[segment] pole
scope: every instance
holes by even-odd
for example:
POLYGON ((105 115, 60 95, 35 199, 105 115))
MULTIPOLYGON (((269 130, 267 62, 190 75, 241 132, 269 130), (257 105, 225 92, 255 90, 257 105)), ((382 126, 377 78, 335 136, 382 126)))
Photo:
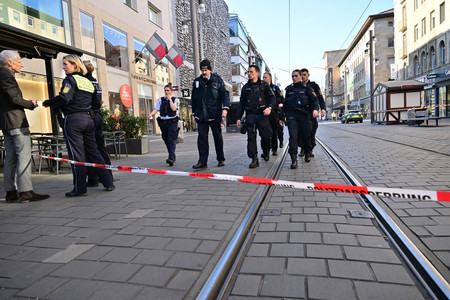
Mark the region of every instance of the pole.
POLYGON ((333 74, 333 70, 332 68, 328 68, 328 74, 329 88, 329 92, 331 95, 331 114, 333 113, 334 109, 334 87, 333 74))
POLYGON ((370 47, 370 103, 371 119, 371 123, 374 123, 374 116, 373 112, 374 108, 373 97, 373 85, 374 81, 373 74, 373 34, 372 30, 369 31, 369 35, 370 41, 369 39, 370 47))
POLYGON ((288 44, 289 52, 288 50, 289 62, 289 74, 291 74, 291 33, 290 35, 291 30, 291 26, 290 19, 291 15, 290 12, 291 2, 292 1, 288 0, 289 4, 288 11, 289 11, 288 20, 288 44))
POLYGON ((198 30, 197 26, 196 9, 196 0, 191 0, 190 3, 191 13, 192 33, 193 48, 194 62, 194 72, 195 78, 199 77, 200 75, 199 66, 200 62, 199 61, 198 40, 198 30))
POLYGON ((347 87, 348 89, 347 84, 347 68, 345 65, 344 72, 344 104, 345 108, 344 109, 344 113, 348 112, 347 111, 347 87))

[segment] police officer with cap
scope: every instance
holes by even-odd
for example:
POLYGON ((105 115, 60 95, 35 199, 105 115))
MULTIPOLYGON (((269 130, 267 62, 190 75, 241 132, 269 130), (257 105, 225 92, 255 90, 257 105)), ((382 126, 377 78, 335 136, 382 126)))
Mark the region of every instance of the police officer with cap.
POLYGON ((249 79, 242 89, 240 100, 237 111, 237 127, 241 128, 241 120, 245 110, 246 118, 248 139, 247 150, 248 157, 253 159, 248 168, 255 168, 259 166, 259 163, 257 153, 256 130, 258 130, 261 138, 261 145, 263 152, 263 157, 265 161, 269 161, 269 155, 271 144, 272 129, 269 120, 269 115, 276 104, 276 100, 275 96, 267 82, 263 81, 259 78, 260 68, 256 65, 250 65, 247 74, 249 79))
POLYGON ((192 96, 192 108, 193 114, 198 126, 198 134, 197 143, 199 155, 199 159, 197 164, 193 165, 194 169, 206 168, 209 154, 209 148, 208 137, 210 127, 213 135, 218 165, 220 167, 224 166, 225 157, 224 156, 222 131, 221 127, 222 121, 227 115, 230 103, 229 93, 222 78, 216 73, 212 73, 212 68, 209 60, 204 60, 200 63, 201 75, 193 81, 192 96))
POLYGON ((288 152, 292 158, 291 169, 296 169, 298 166, 297 158, 298 148, 298 138, 300 133, 302 143, 301 147, 305 152, 305 163, 310 161, 311 142, 309 137, 310 135, 311 125, 310 110, 312 110, 313 117, 318 117, 318 101, 316 96, 311 87, 301 81, 300 75, 301 71, 297 69, 292 72, 293 83, 286 88, 285 102, 280 117, 280 123, 287 123, 289 131, 289 147, 288 152))
MULTIPOLYGON (((321 116, 324 117, 326 113, 326 104, 319 86, 316 82, 308 80, 310 75, 308 69, 304 68, 300 70, 301 74, 302 81, 307 84, 312 88, 315 93, 317 97, 319 102, 319 106, 321 110, 321 116)), ((312 116, 312 110, 311 112, 311 120, 312 124, 310 136, 311 142, 311 149, 310 156, 314 158, 313 150, 316 145, 315 137, 318 126, 318 119, 312 116)), ((302 150, 299 156, 303 156, 304 152, 303 147, 302 150)))
MULTIPOLYGON (((60 108, 65 115, 65 119, 63 128, 69 156, 73 160, 81 162, 87 162, 104 164, 105 162, 98 150, 94 134, 95 131, 93 117, 92 105, 95 89, 91 81, 84 76, 87 72, 86 68, 77 55, 71 54, 63 57, 63 69, 66 73, 66 77, 63 81, 61 91, 57 97, 42 102, 45 107, 50 106, 60 108)), ((86 177, 87 173, 86 166, 80 165, 72 165, 72 170, 74 187, 72 191, 65 193, 66 197, 72 197, 87 196, 86 177)), ((111 172, 109 170, 97 168, 96 171, 100 181, 107 191, 112 191, 115 187, 113 183, 111 172)))

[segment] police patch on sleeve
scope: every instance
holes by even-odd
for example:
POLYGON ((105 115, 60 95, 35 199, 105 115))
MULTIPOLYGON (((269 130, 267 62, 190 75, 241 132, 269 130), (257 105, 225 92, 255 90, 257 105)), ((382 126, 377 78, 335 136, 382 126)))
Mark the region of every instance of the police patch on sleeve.
POLYGON ((68 93, 70 91, 71 87, 72 86, 68 83, 66 83, 62 91, 64 94, 68 93))
POLYGON ((224 87, 227 92, 229 92, 228 86, 225 85, 224 87))
POLYGON ((316 93, 314 92, 311 93, 316 97, 317 97, 316 93))

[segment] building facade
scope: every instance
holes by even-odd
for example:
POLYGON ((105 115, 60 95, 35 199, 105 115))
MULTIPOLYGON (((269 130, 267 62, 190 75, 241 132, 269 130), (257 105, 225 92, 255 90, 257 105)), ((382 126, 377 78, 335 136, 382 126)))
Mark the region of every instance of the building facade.
POLYGON ((450 62, 449 58, 450 52, 449 46, 450 42, 450 10, 448 1, 438 0, 394 0, 395 22, 395 41, 396 45, 395 62, 395 66, 398 70, 396 78, 399 80, 405 80, 412 79, 421 81, 428 84, 425 88, 424 105, 428 107, 434 116, 445 117, 450 117, 450 62))
POLYGON ((333 111, 336 110, 344 104, 344 98, 343 89, 339 89, 341 80, 340 75, 340 69, 338 66, 338 64, 346 52, 345 48, 344 50, 340 50, 326 51, 323 56, 326 75, 325 76, 325 88, 323 93, 326 102, 327 112, 327 118, 330 119, 333 111))

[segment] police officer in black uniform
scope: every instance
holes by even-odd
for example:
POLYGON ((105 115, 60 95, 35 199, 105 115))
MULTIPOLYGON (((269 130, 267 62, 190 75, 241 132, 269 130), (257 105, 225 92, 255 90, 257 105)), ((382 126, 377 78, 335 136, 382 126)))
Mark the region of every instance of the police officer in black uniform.
MULTIPOLYGON (((98 149, 100 153, 106 164, 111 165, 110 157, 105 145, 105 141, 103 133, 103 120, 101 112, 102 98, 102 89, 100 85, 97 81, 93 76, 93 72, 95 69, 94 65, 89 61, 83 61, 84 64, 87 70, 85 77, 89 79, 93 85, 95 89, 94 95, 92 103, 92 108, 94 112, 94 118, 95 138, 98 149)), ((95 187, 99 185, 98 181, 98 177, 96 174, 96 169, 92 167, 88 167, 87 172, 88 176, 87 187, 95 187)), ((109 171, 112 177, 112 173, 109 169, 109 171)))
POLYGON ((210 127, 213 135, 218 165, 220 167, 224 166, 225 157, 224 156, 222 130, 221 126, 223 118, 226 118, 230 103, 229 93, 222 78, 216 73, 212 73, 212 68, 209 60, 203 60, 200 65, 202 75, 195 79, 193 83, 192 94, 192 108, 193 114, 198 126, 198 136, 197 143, 199 154, 199 159, 197 164, 193 165, 194 169, 206 168, 209 154, 209 148, 208 137, 210 127))
POLYGON ((286 88, 286 94, 285 101, 280 118, 280 123, 287 123, 289 131, 289 151, 292 161, 290 168, 295 170, 298 166, 297 158, 298 148, 298 138, 299 134, 303 137, 301 146, 305 151, 305 162, 309 162, 310 158, 311 144, 309 139, 311 126, 310 110, 312 110, 314 118, 318 116, 318 101, 316 96, 311 87, 301 81, 300 75, 301 71, 297 69, 292 72, 293 83, 286 88))
POLYGON ((249 80, 242 89, 239 103, 237 111, 237 127, 241 128, 241 120, 245 110, 246 118, 248 139, 247 150, 248 157, 253 159, 248 168, 255 168, 259 166, 259 163, 257 154, 256 131, 257 129, 261 138, 261 145, 263 152, 263 157, 265 161, 269 161, 270 141, 272 134, 272 130, 270 125, 269 116, 276 103, 276 99, 269 85, 264 81, 259 78, 259 74, 260 70, 258 66, 254 65, 250 65, 247 72, 249 80))
POLYGON ((270 72, 265 72, 263 78, 264 81, 268 83, 274 94, 276 98, 276 104, 273 108, 271 114, 269 115, 269 119, 271 126, 272 130, 271 145, 272 151, 272 155, 277 155, 278 143, 279 123, 279 113, 284 102, 284 98, 282 93, 278 86, 274 85, 272 82, 272 76, 270 72))
MULTIPOLYGON (((44 101, 42 105, 56 107, 61 109, 65 116, 63 129, 70 159, 77 161, 104 164, 105 162, 98 150, 95 139, 92 105, 95 89, 91 82, 84 76, 87 72, 85 67, 80 58, 76 55, 68 55, 63 58, 63 69, 67 76, 63 81, 61 90, 59 95, 54 98, 44 101)), ((79 165, 71 165, 74 178, 74 187, 72 191, 65 193, 66 197, 71 197, 86 196, 86 176, 87 171, 85 166, 79 165)), ((115 189, 110 171, 98 168, 96 171, 97 175, 107 191, 111 191, 115 189)))
MULTIPOLYGON (((302 82, 303 82, 307 84, 312 88, 316 95, 318 99, 322 117, 324 117, 326 113, 326 104, 319 86, 316 82, 308 80, 310 75, 308 69, 304 68, 300 70, 301 74, 302 82)), ((311 120, 312 124, 310 137, 311 141, 311 151, 310 156, 314 158, 313 150, 316 145, 315 137, 318 126, 318 119, 312 116, 312 110, 311 112, 311 120)), ((299 156, 303 156, 304 154, 303 147, 302 150, 299 156)))

